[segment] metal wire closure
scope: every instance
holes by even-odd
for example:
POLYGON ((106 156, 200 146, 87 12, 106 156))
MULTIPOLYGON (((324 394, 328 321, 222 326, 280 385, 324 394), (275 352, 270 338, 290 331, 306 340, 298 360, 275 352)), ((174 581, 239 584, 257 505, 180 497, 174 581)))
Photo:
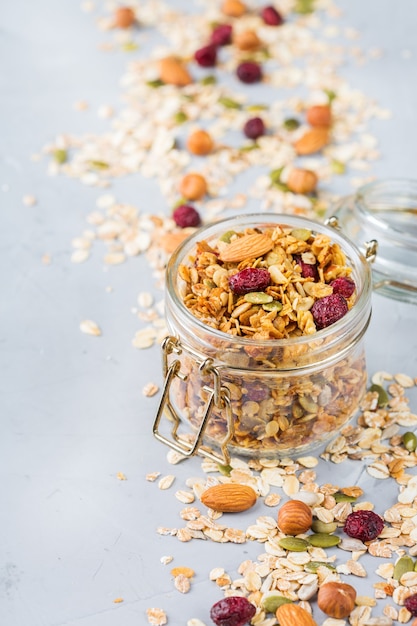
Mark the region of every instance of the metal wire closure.
MULTIPOLYGON (((372 239, 364 243, 365 249, 365 257, 369 263, 374 262, 377 254, 378 246, 378 242, 376 239, 372 239)), ((337 230, 342 230, 338 218, 335 214, 325 220, 325 225, 329 226, 337 230)))
POLYGON ((187 376, 180 371, 181 364, 179 359, 174 359, 169 366, 169 356, 174 353, 180 355, 182 351, 182 347, 178 338, 171 336, 167 336, 162 343, 162 365, 165 378, 163 390, 153 426, 153 433, 156 439, 185 456, 190 457, 197 453, 225 466, 230 463, 230 457, 227 447, 234 434, 234 426, 229 389, 221 384, 220 370, 213 365, 213 360, 209 358, 197 362, 201 374, 209 374, 213 376, 213 387, 204 385, 203 390, 209 393, 200 425, 195 433, 193 433, 194 439, 193 443, 189 442, 177 432, 181 423, 181 418, 177 413, 170 400, 170 386, 175 377, 186 380, 187 376), (222 457, 218 455, 210 449, 203 445, 203 438, 214 406, 225 411, 227 424, 227 432, 224 438, 216 443, 220 448, 222 457), (170 438, 162 434, 159 429, 162 418, 164 414, 172 424, 170 438))

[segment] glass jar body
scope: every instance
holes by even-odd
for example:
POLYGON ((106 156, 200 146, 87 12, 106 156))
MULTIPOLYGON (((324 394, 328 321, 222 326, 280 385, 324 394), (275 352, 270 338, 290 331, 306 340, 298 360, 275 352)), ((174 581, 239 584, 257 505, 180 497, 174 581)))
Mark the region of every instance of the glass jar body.
POLYGON ((167 270, 166 310, 168 327, 176 343, 175 358, 177 375, 172 378, 167 392, 170 409, 197 431, 205 420, 204 443, 214 447, 227 440, 229 450, 244 455, 270 457, 296 455, 310 451, 336 435, 353 416, 365 391, 367 379, 364 346, 364 335, 370 319, 370 271, 366 261, 353 244, 331 228, 298 217, 268 214, 245 216, 224 221, 199 231, 174 253, 167 270), (285 339, 258 341, 221 332, 204 324, 187 310, 181 298, 181 282, 178 269, 180 264, 193 263, 193 251, 197 241, 209 241, 223 232, 255 227, 261 231, 264 227, 279 224, 299 228, 308 228, 318 233, 329 234, 342 248, 347 257, 358 292, 357 302, 344 317, 331 326, 313 334, 285 339))

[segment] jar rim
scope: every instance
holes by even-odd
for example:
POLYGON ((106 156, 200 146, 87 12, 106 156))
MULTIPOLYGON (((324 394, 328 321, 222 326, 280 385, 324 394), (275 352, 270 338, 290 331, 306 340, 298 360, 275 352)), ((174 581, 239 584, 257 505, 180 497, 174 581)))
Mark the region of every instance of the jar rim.
POLYGON ((344 333, 350 331, 356 325, 359 334, 363 325, 368 323, 370 311, 365 314, 370 307, 370 297, 372 289, 372 277, 370 267, 365 257, 353 241, 337 230, 320 222, 299 216, 276 213, 248 213, 220 220, 201 227, 182 242, 171 256, 168 262, 166 271, 167 297, 174 304, 176 311, 181 313, 186 328, 193 326, 221 341, 227 340, 232 345, 238 345, 242 347, 256 345, 262 347, 297 346, 336 337, 339 339, 344 333), (178 293, 176 282, 179 266, 191 252, 196 242, 203 238, 213 236, 220 231, 229 231, 232 224, 239 224, 242 228, 255 227, 259 228, 280 225, 311 229, 315 232, 329 235, 333 241, 340 243, 344 253, 356 272, 356 278, 360 280, 358 296, 354 306, 338 321, 312 335, 305 335, 290 338, 258 340, 234 335, 212 328, 191 313, 184 305, 178 293))

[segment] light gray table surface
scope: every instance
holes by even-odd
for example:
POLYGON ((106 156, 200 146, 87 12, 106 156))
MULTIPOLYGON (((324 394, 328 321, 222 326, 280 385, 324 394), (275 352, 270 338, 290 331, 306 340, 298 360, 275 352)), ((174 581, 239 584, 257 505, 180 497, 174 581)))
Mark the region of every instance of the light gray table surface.
MULTIPOLYGON (((29 157, 59 133, 104 132, 109 121, 97 118, 96 109, 103 104, 121 107, 120 77, 130 57, 122 52, 103 53, 97 47, 106 37, 96 29, 93 18, 80 10, 79 2, 43 0, 32 2, 17 0, 3 5, 0 34, 0 252, 0 427, 0 626, 135 626, 146 624, 145 610, 153 605, 167 610, 170 625, 184 626, 193 616, 209 624, 209 607, 223 595, 207 577, 214 566, 222 566, 234 576, 241 560, 255 557, 262 550, 258 543, 225 546, 206 542, 183 543, 156 534, 156 527, 178 525, 181 502, 144 479, 152 471, 176 475, 176 489, 190 476, 202 474, 198 457, 174 467, 166 461, 167 450, 152 438, 151 427, 158 397, 144 398, 142 388, 150 381, 162 385, 158 347, 143 351, 132 349, 131 340, 140 325, 132 311, 139 291, 156 289, 143 257, 104 271, 101 250, 96 249, 88 263, 71 265, 71 240, 85 228, 85 217, 102 191, 61 176, 52 178, 46 175, 46 161, 35 163, 29 157), (175 591, 169 569, 160 562, 161 555, 174 555, 173 565, 188 565, 197 571, 190 594, 175 591), (95 319, 104 331, 98 340, 78 331, 81 319, 95 319), (89 102, 90 109, 81 115, 72 105, 82 98, 89 102), (22 196, 30 194, 37 197, 36 206, 24 206, 22 196), (46 252, 53 258, 49 266, 40 261, 46 252), (117 472, 123 472, 128 480, 117 480, 117 472)), ((360 30, 360 46, 383 48, 383 57, 363 66, 348 62, 343 69, 350 82, 393 112, 392 120, 371 122, 371 130, 378 138, 382 157, 372 167, 373 176, 416 178, 417 150, 417 47, 416 40, 417 6, 414 0, 395 3, 384 0, 340 0, 337 4, 344 9, 342 24, 360 30)), ((372 321, 366 338, 369 373, 379 370, 417 375, 416 307, 374 295, 372 321)), ((115 181, 111 192, 133 205, 145 188, 156 211, 166 210, 157 188, 135 176, 115 181)), ((369 480, 367 485, 376 499, 389 500, 380 482, 369 480)), ((240 522, 242 529, 255 515, 247 512, 240 522)), ((342 179, 340 193, 349 193, 351 188, 342 179)))

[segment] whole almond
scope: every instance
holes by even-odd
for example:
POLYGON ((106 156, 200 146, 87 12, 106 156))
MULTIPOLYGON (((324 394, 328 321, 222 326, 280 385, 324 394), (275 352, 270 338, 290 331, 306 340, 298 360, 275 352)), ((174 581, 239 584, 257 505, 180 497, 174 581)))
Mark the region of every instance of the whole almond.
POLYGON ((244 14, 247 10, 246 5, 240 0, 224 0, 224 1, 221 7, 221 11, 226 15, 232 17, 239 17, 244 14))
POLYGON ((318 126, 321 127, 330 126, 332 122, 332 111, 330 105, 315 105, 308 108, 306 112, 306 118, 309 124, 314 127, 318 126))
POLYGON ((184 64, 181 60, 173 56, 169 56, 159 60, 159 75, 163 83, 179 86, 186 86, 192 82, 192 78, 184 64))
POLYGON ((233 483, 227 483, 212 486, 201 494, 201 500, 204 505, 214 510, 222 512, 241 512, 250 508, 255 504, 257 497, 256 492, 249 486, 233 483))
POLYGON ((187 149, 193 154, 202 156, 208 154, 212 151, 214 146, 214 142, 210 134, 206 130, 199 129, 190 134, 187 140, 187 149))
POLYGON ((356 591, 351 585, 344 583, 333 581, 322 585, 319 590, 317 599, 319 608, 328 616, 338 619, 347 618, 355 607, 356 591))
POLYGON ((289 500, 280 507, 278 514, 278 526, 281 531, 288 535, 297 535, 305 532, 311 528, 312 522, 312 509, 306 504, 299 500, 289 500))
POLYGON ((265 254, 271 250, 274 245, 271 238, 264 234, 253 233, 255 234, 246 235, 231 242, 221 253, 219 257, 223 262, 238 262, 250 258, 256 258, 265 254))
POLYGON ((243 51, 255 50, 260 47, 261 41, 255 31, 251 30, 249 30, 236 34, 233 38, 233 42, 237 48, 243 51))
POLYGON ((319 151, 330 142, 330 136, 328 127, 315 127, 305 132, 303 136, 295 142, 294 147, 298 155, 309 155, 319 151))
POLYGON ((317 626, 317 623, 307 611, 298 605, 294 604, 282 604, 276 611, 276 616, 279 622, 280 626, 317 626))
POLYGON ((318 181, 317 175, 311 170, 298 168, 295 168, 290 171, 287 182, 287 186, 292 192, 300 194, 305 194, 314 191, 317 185, 318 181))

